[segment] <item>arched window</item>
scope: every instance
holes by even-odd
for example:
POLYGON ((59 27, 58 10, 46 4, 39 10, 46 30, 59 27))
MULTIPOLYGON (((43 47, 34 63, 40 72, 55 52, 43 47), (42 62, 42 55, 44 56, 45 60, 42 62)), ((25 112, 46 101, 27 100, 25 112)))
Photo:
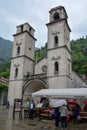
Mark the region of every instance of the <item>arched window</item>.
POLYGON ((15 77, 19 76, 18 75, 18 68, 16 68, 15 71, 15 77))
POLYGON ((54 46, 57 47, 58 45, 58 36, 55 36, 54 39, 54 46))
POLYGON ((59 70, 59 63, 56 61, 54 64, 54 74, 58 74, 59 70))
POLYGON ((60 19, 59 13, 55 12, 57 13, 55 13, 53 19, 54 17, 54 21, 56 21, 60 19))
POLYGON ((17 55, 21 54, 20 53, 20 46, 18 46, 17 49, 17 55))
POLYGON ((55 44, 58 44, 58 36, 55 36, 54 39, 55 44))

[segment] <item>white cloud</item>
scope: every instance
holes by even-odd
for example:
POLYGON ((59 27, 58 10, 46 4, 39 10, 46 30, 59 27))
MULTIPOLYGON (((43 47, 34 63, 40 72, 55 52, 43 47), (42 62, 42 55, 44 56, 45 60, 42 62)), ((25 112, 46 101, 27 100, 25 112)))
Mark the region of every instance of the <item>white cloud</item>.
POLYGON ((85 0, 84 1, 78 0, 24 0, 7 0, 9 1, 4 0, 0 2, 0 36, 1 36, 6 39, 13 40, 12 36, 16 31, 16 26, 21 24, 25 22, 29 22, 34 29, 36 30, 35 34, 36 40, 37 38, 36 46, 44 46, 44 45, 47 41, 47 28, 45 24, 49 22, 49 10, 54 7, 57 6, 61 5, 64 6, 67 12, 68 16, 69 17, 68 22, 72 31, 71 34, 71 39, 75 39, 79 37, 83 36, 87 34, 87 29, 86 31, 87 25, 87 14, 86 16, 87 1, 85 0))

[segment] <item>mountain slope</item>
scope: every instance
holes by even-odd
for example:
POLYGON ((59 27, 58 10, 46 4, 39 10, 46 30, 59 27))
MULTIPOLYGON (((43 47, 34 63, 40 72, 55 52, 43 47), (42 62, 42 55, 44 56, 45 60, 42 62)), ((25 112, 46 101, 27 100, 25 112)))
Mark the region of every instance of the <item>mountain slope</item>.
POLYGON ((10 61, 12 55, 12 51, 13 43, 12 41, 6 40, 1 37, 0 38, 0 64, 7 61, 10 61))

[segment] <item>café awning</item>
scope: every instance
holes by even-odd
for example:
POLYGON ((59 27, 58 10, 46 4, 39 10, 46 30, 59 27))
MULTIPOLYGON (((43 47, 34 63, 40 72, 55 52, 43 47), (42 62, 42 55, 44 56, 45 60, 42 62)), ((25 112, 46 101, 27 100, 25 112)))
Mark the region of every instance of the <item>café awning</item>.
POLYGON ((33 93, 32 94, 33 97, 37 96, 38 97, 64 97, 68 98, 77 97, 87 97, 87 88, 62 88, 64 89, 60 88, 62 89, 43 89, 39 91, 37 91, 33 93))

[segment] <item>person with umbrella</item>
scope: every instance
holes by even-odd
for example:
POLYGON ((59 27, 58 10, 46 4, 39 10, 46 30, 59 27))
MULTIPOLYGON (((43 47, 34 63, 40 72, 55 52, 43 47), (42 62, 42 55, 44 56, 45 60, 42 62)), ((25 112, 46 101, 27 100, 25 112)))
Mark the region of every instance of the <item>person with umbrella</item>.
POLYGON ((66 105, 67 104, 63 104, 60 108, 60 112, 61 124, 62 130, 65 130, 67 127, 67 119, 68 113, 68 109, 66 105))
POLYGON ((54 110, 55 123, 55 127, 59 127, 59 122, 60 116, 59 107, 55 107, 54 110))
MULTIPOLYGON (((65 108, 67 109, 67 110, 69 109, 65 106, 68 104, 67 103, 65 99, 59 99, 55 101, 53 107, 54 105, 55 111, 54 110, 55 120, 55 126, 58 127, 59 125, 59 120, 64 121, 62 120, 61 119, 62 115, 66 116, 65 115, 67 114, 62 114, 64 113, 66 112, 64 112, 63 112, 62 107, 63 105, 64 107, 65 108)), ((63 122, 61 122, 62 126, 63 129, 63 122)), ((66 127, 65 125, 64 129, 66 127)), ((64 109, 64 111, 66 110, 64 109)))

